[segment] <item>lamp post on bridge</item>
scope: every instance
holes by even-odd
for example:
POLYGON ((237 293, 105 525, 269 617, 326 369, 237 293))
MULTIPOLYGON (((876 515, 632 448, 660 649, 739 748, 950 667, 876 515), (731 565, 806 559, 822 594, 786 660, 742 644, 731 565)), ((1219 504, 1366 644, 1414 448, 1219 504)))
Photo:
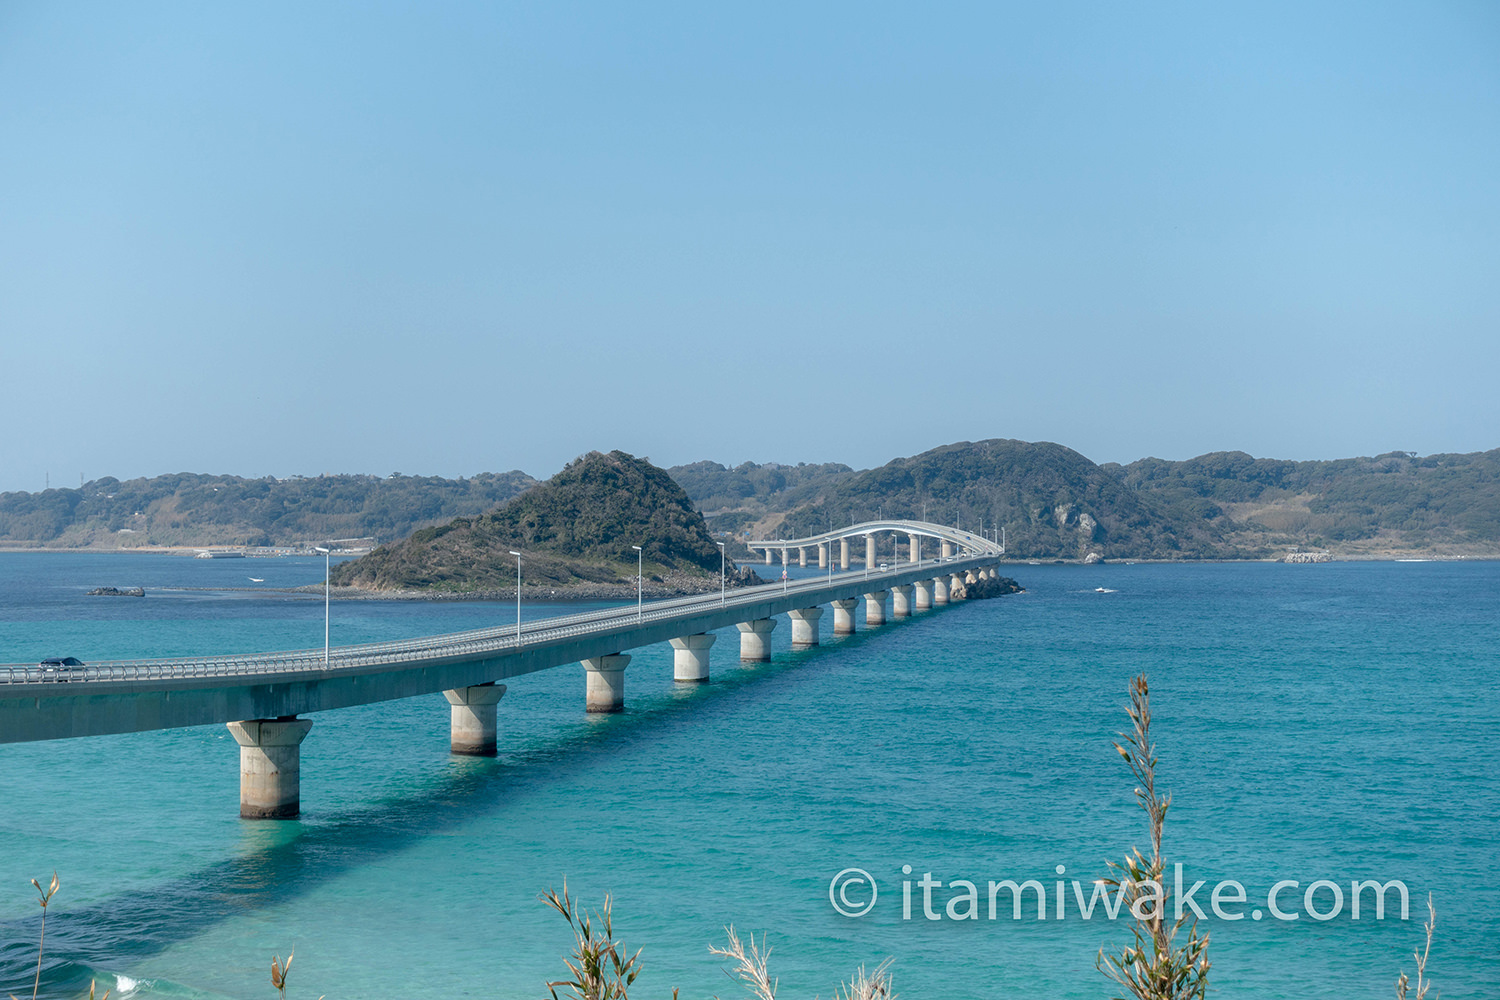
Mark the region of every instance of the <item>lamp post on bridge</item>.
POLYGON ((521 552, 509 549, 509 554, 516 557, 517 564, 516 603, 516 641, 518 649, 521 644, 521 552))
POLYGON ((330 569, 331 553, 330 548, 322 547, 315 547, 315 551, 322 552, 325 556, 325 636, 324 665, 326 670, 329 664, 330 608, 330 597, 331 575, 330 569))
POLYGON ((726 606, 726 566, 725 543, 721 541, 716 543, 720 549, 721 553, 721 608, 726 606))
POLYGON ((643 550, 641 545, 632 545, 638 554, 638 614, 637 621, 641 622, 643 613, 643 550))

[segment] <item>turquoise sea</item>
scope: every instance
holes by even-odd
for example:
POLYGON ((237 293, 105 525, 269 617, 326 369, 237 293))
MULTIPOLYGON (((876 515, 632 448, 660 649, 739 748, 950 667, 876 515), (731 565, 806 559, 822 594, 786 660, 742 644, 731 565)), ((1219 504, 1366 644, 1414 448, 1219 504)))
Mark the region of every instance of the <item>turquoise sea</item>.
MULTIPOLYGON (((318 715, 302 752, 302 819, 280 824, 237 819, 238 749, 222 727, 0 747, 0 995, 30 996, 40 912, 28 881, 58 872, 62 886, 49 916, 42 995, 77 997, 94 977, 120 997, 271 998, 270 957, 296 949, 288 997, 543 998, 572 939, 536 895, 563 883, 591 906, 612 893, 616 930, 645 963, 632 997, 739 995, 707 947, 724 941, 724 927, 766 935, 782 998, 829 997, 855 967, 893 956, 896 987, 904 998, 1114 996, 1093 965, 1098 948, 1127 941, 1126 923, 1055 914, 1050 889, 1058 879, 1089 883, 1147 833, 1125 767, 1111 748, 1133 673, 1150 674, 1162 786, 1173 794, 1165 848, 1191 881, 1235 879, 1247 886, 1246 912, 1280 879, 1299 882, 1279 902, 1297 912, 1312 881, 1401 880, 1409 887, 1411 919, 1339 916, 1208 921, 1214 997, 1389 997, 1399 969, 1411 970, 1429 893, 1438 911, 1430 969, 1444 998, 1500 996, 1500 563, 1011 566, 1027 594, 951 607, 834 642, 792 654, 787 622, 777 627, 774 663, 741 668, 735 632, 720 635, 710 685, 674 686, 668 646, 633 650, 623 715, 586 717, 581 666, 515 679, 500 706, 501 750, 497 760, 452 759, 447 752, 448 707, 441 695, 318 715), (1007 894, 997 919, 949 920, 950 881, 1038 880, 1049 887, 1048 919, 1012 919, 1007 894), (843 917, 830 905, 829 880, 848 867, 868 871, 881 892, 867 916, 843 917), (925 918, 917 878, 930 871, 939 920, 925 918), (902 918, 902 880, 912 881, 912 918, 902 918)), ((171 556, 0 553, 0 662, 70 654, 83 659, 314 647, 322 643, 322 599, 254 591, 322 580, 319 559, 197 560, 171 556), (146 586, 145 599, 84 597, 98 585, 146 586)), ((349 602, 333 604, 334 643, 451 631, 509 620, 510 604, 349 602)), ((578 609, 530 605, 529 615, 578 609)))

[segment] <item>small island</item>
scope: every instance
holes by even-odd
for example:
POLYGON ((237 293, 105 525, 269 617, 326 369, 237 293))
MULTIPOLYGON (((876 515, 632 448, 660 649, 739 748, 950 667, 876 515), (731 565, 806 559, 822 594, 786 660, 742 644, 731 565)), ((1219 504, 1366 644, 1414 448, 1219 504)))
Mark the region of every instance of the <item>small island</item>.
POLYGON ((752 571, 739 569, 732 561, 721 562, 721 549, 685 491, 662 469, 621 451, 592 452, 568 464, 560 473, 484 514, 424 529, 332 570, 331 584, 382 597, 398 596, 492 598, 514 595, 517 582, 516 552, 521 552, 521 580, 524 591, 575 599, 635 598, 638 564, 644 577, 643 594, 652 598, 709 592, 719 588, 721 564, 730 588, 762 582, 752 571))

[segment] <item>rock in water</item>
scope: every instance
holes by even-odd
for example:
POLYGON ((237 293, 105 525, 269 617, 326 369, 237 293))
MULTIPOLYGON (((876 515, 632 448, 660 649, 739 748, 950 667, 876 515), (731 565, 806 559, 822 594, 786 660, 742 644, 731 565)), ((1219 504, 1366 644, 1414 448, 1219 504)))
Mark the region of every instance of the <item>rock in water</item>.
POLYGON ((112 596, 135 597, 145 597, 145 589, 138 587, 121 589, 114 587, 99 587, 87 592, 87 596, 112 596))

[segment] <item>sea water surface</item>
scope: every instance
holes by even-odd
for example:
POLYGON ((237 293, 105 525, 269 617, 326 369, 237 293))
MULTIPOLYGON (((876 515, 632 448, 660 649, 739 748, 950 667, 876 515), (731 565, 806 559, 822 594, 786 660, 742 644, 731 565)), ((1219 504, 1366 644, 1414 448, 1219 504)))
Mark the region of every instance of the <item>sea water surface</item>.
MULTIPOLYGON (((1419 942, 1429 893, 1438 912, 1430 970, 1445 998, 1500 996, 1500 565, 1492 563, 1011 566, 1026 594, 959 604, 837 641, 793 654, 783 620, 771 665, 739 666, 737 632, 721 632, 708 685, 674 685, 669 646, 632 650, 624 714, 587 717, 578 665, 514 679, 500 707, 500 756, 488 761, 447 754, 448 707, 441 695, 318 714, 302 750, 302 819, 279 823, 237 819, 238 748, 222 726, 0 747, 0 994, 30 995, 40 914, 28 879, 59 873, 62 887, 50 910, 41 995, 77 997, 95 977, 118 997, 271 998, 270 957, 296 949, 289 997, 540 997, 563 973, 569 930, 536 896, 563 883, 591 908, 612 894, 616 932, 643 956, 632 997, 737 995, 708 946, 723 944, 726 926, 765 937, 782 998, 831 996, 841 978, 890 956, 901 996, 1096 997, 1115 995, 1093 966, 1098 949, 1128 943, 1127 923, 1079 917, 1070 888, 1059 920, 1051 887, 1077 877, 1085 888, 1148 832, 1128 772, 1112 748, 1132 674, 1150 675, 1160 786, 1173 794, 1164 851, 1193 880, 1244 882, 1247 914, 1279 879, 1299 882, 1279 902, 1295 913, 1310 882, 1401 879, 1410 889, 1410 919, 1337 916, 1330 920, 1210 919, 1213 995, 1226 998, 1386 996, 1419 942), (880 889, 872 911, 851 919, 830 905, 829 880, 848 867, 868 871, 880 889), (1049 888, 1046 920, 1036 920, 1034 892, 1016 921, 1005 893, 994 921, 984 907, 987 881, 1036 879, 1049 888), (955 879, 979 886, 979 920, 949 918, 955 879), (919 878, 930 871, 935 916, 925 916, 919 878), (911 883, 911 917, 903 916, 903 880, 911 883)), ((69 654, 85 659, 302 648, 322 643, 322 598, 269 590, 322 581, 320 559, 196 560, 170 556, 0 553, 0 662, 69 654), (84 597, 99 585, 147 587, 145 599, 84 597)), ((512 620, 513 604, 335 601, 335 644, 451 631, 512 620)), ((528 616, 579 609, 531 604, 528 616)))

